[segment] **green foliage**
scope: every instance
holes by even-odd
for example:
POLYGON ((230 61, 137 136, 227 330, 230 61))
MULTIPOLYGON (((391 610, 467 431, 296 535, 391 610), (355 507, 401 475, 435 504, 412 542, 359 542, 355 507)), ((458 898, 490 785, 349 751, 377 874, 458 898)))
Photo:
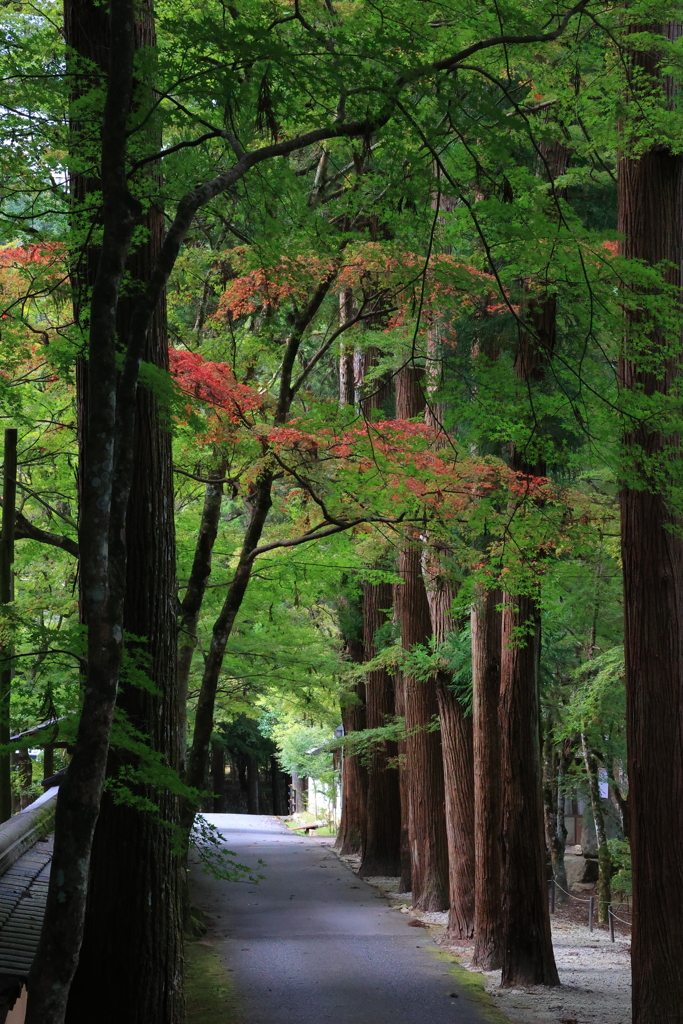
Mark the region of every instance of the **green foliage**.
MULTIPOLYGON (((207 474, 219 472, 226 481, 209 588, 200 615, 189 685, 190 729, 212 628, 240 554, 254 481, 263 470, 274 473, 273 505, 248 590, 228 643, 218 689, 215 740, 266 761, 276 743, 284 768, 333 780, 330 740, 351 687, 372 668, 405 669, 425 679, 443 671, 467 712, 472 704, 468 629, 405 653, 392 616, 375 637, 376 658, 361 667, 346 660, 344 644, 362 641, 361 582, 397 581, 395 551, 415 526, 434 548, 456 599, 454 614, 466 616, 476 583, 540 597, 543 645, 540 672, 544 725, 558 743, 583 731, 611 775, 625 759, 621 578, 617 492, 620 485, 660 490, 675 512, 683 507, 681 464, 674 440, 655 453, 621 445, 624 430, 652 424, 672 439, 682 433, 679 387, 667 395, 618 389, 620 353, 657 377, 680 346, 681 300, 665 266, 645 266, 616 252, 616 153, 637 155, 654 143, 681 150, 680 113, 636 78, 629 84, 638 103, 625 103, 625 26, 651 24, 652 4, 600 10, 600 17, 576 16, 565 33, 544 43, 480 47, 460 67, 432 65, 490 38, 540 33, 558 25, 558 5, 544 0, 476 6, 463 1, 303 2, 294 7, 247 0, 235 11, 223 4, 167 0, 157 6, 157 47, 137 54, 138 91, 130 119, 129 183, 143 206, 157 201, 172 218, 179 196, 234 165, 230 135, 246 150, 354 119, 375 124, 354 138, 335 137, 262 163, 198 213, 168 282, 168 318, 173 350, 230 366, 235 392, 255 400, 229 412, 201 388, 144 364, 140 384, 155 394, 173 438, 178 580, 181 599, 191 572, 207 474), (450 434, 446 445, 416 424, 391 424, 395 403, 386 384, 408 360, 426 373, 427 394, 450 434), (273 425, 284 347, 301 311, 324 280, 330 286, 303 334, 292 381, 300 381, 290 423, 273 425), (338 406, 340 344, 366 361, 363 392, 354 406, 338 406), (530 375, 516 373, 520 338, 533 334, 538 364, 530 375), (364 319, 338 337, 341 295, 350 295, 364 319), (531 485, 507 473, 513 449, 533 469, 531 485), (349 526, 348 530, 289 547, 321 524, 349 526), (553 342, 539 334, 534 316, 553 305, 553 342), (559 146, 568 162, 552 173, 559 146), (147 173, 160 149, 160 174, 147 173)), ((0 72, 4 85, 0 225, 0 417, 20 428, 20 510, 33 526, 77 539, 75 364, 88 330, 86 293, 75 316, 71 286, 101 236, 100 196, 93 191, 81 208, 68 193, 68 180, 80 172, 97 181, 103 92, 100 76, 62 48, 61 9, 51 0, 4 6, 0 18, 0 72)), ((16 648, 10 724, 18 732, 54 715, 77 720, 84 635, 78 621, 76 559, 56 547, 21 538, 17 543, 15 603, 0 616, 0 643, 16 648)), ((116 798, 155 814, 155 792, 184 790, 129 722, 118 718, 113 741, 136 759, 110 786, 116 798)), ((681 80, 681 47, 639 32, 677 81, 681 80)), ((122 686, 150 686, 130 636, 122 686)), ((358 737, 359 748, 401 735, 398 720, 358 737)), ((657 19, 675 15, 660 4, 657 19)))
POLYGON ((607 841, 613 869, 613 873, 611 881, 613 893, 629 899, 632 894, 632 878, 630 844, 628 840, 612 839, 607 841))
POLYGON ((309 776, 329 784, 333 782, 335 778, 331 745, 333 738, 333 730, 328 727, 292 723, 274 725, 270 733, 276 741, 279 749, 278 758, 283 768, 289 773, 296 772, 303 776, 309 776))

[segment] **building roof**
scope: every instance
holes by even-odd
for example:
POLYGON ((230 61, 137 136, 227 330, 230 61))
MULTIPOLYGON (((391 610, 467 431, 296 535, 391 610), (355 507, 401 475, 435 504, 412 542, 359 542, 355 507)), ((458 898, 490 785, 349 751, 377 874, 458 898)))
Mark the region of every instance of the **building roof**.
POLYGON ((53 845, 51 837, 39 841, 16 861, 0 878, 0 988, 6 977, 26 979, 36 952, 45 911, 53 845))
POLYGON ((0 1022, 5 1020, 7 1013, 21 993, 37 950, 46 905, 53 846, 52 835, 45 835, 51 830, 54 817, 57 789, 51 789, 28 807, 0 825, 0 1022))

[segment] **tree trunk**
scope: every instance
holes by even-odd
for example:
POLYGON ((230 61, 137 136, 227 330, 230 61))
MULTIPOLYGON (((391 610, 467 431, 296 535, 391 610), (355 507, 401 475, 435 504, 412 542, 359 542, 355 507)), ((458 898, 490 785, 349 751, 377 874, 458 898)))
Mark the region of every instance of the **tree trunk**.
MULTIPOLYGON (((400 740, 397 745, 398 749, 399 773, 399 787, 401 818, 400 841, 400 874, 399 891, 408 893, 412 891, 412 867, 410 847, 410 795, 409 774, 407 760, 407 745, 406 740, 400 740)), ((405 721, 405 690, 402 673, 398 670, 394 676, 394 688, 396 715, 405 721)))
POLYGON ((608 924, 608 909, 611 902, 611 861, 606 834, 603 809, 600 794, 597 762, 594 756, 590 753, 586 736, 583 732, 581 735, 582 753, 589 784, 591 807, 595 825, 598 850, 599 877, 598 882, 598 923, 604 925, 608 924))
POLYGON ((437 692, 442 739, 449 874, 449 899, 450 903, 447 936, 453 939, 471 939, 474 933, 475 894, 474 819, 474 778, 472 718, 464 716, 462 707, 449 686, 450 676, 440 672, 438 679, 437 692))
POLYGON ((500 731, 498 713, 500 687, 502 614, 497 608, 502 602, 502 593, 496 590, 486 592, 478 586, 471 612, 472 672, 473 696, 474 825, 475 843, 475 936, 474 965, 483 970, 500 969, 503 960, 501 905, 501 820, 500 731))
MULTIPOLYGON (((162 783, 162 794, 149 787, 137 787, 138 794, 159 803, 158 816, 116 804, 108 792, 104 797, 93 844, 90 887, 81 960, 69 997, 67 1021, 72 1024, 91 1018, 94 1006, 103 1023, 122 1015, 132 1022, 152 1019, 174 1022, 184 1019, 178 858, 173 853, 172 825, 177 824, 177 800, 162 783), (103 963, 113 965, 104 978, 98 967, 103 963), (118 897, 125 879, 127 900, 118 897)), ((134 648, 149 657, 148 675, 160 692, 153 694, 130 684, 121 688, 116 702, 134 727, 150 738, 152 747, 172 771, 179 768, 178 730, 185 711, 179 711, 175 683, 176 622, 173 607, 176 592, 172 470, 170 434, 160 421, 156 400, 147 390, 137 390, 132 484, 126 519, 127 570, 123 628, 137 636, 150 638, 134 648)), ((128 259, 126 269, 132 285, 117 305, 118 337, 128 343, 128 329, 137 293, 147 280, 161 248, 164 234, 164 212, 152 203, 143 221, 149 237, 128 259)), ((108 44, 105 10, 89 1, 71 0, 65 13, 67 41, 81 57, 101 63, 108 44)), ((146 338, 143 359, 163 369, 168 369, 168 346, 164 301, 159 304, 146 338)), ((151 3, 140 7, 135 24, 136 48, 151 47, 156 43, 151 3)), ((107 773, 115 778, 123 765, 139 768, 139 759, 120 750, 110 753, 107 773)), ((76 201, 82 200, 90 187, 87 181, 76 182, 76 201)), ((88 368, 81 366, 80 387, 87 383, 88 368)), ((90 250, 86 258, 94 265, 100 255, 90 250)))
POLYGON ((550 854, 553 876, 556 883, 555 903, 562 906, 567 902, 568 885, 564 858, 567 835, 564 816, 565 791, 563 782, 569 758, 565 751, 563 743, 558 750, 555 744, 551 725, 544 742, 543 759, 543 789, 546 842, 550 854))
MULTIPOLYGON (((124 1018, 131 1024, 153 1020, 168 1024, 183 1021, 181 906, 179 865, 171 827, 178 824, 177 798, 161 781, 161 791, 152 786, 135 786, 136 793, 157 803, 159 815, 115 803, 109 792, 103 798, 92 854, 90 889, 83 950, 69 999, 67 1024, 81 1024, 92 1019, 93 1006, 98 1006, 98 1021, 107 1024, 124 1018), (113 966, 103 975, 102 962, 113 966)), ((127 514, 128 563, 123 625, 128 632, 147 639, 133 648, 149 657, 148 674, 157 692, 127 684, 121 687, 116 704, 136 730, 150 738, 150 744, 169 768, 178 772, 180 764, 179 728, 186 709, 179 706, 176 682, 177 629, 174 604, 176 590, 171 437, 159 419, 155 398, 143 388, 138 391, 134 482, 127 514)), ((167 361, 167 341, 163 322, 159 322, 149 334, 145 359, 163 368, 167 361)), ((126 764, 138 769, 139 758, 120 749, 110 752, 108 774, 114 779, 126 764)))
POLYGON ((259 777, 257 760, 253 755, 247 754, 247 814, 259 814, 259 777))
POLYGON ((177 680, 179 706, 181 710, 179 743, 182 773, 184 769, 187 751, 187 702, 191 667, 197 641, 197 628, 202 605, 211 572, 213 549, 217 535, 223 492, 222 480, 226 471, 226 462, 221 462, 217 468, 209 474, 210 482, 206 484, 204 503, 191 571, 184 597, 180 609, 177 680))
POLYGON ((124 271, 140 207, 128 190, 126 173, 127 119, 133 92, 135 10, 127 0, 110 0, 110 51, 117 54, 109 69, 101 137, 102 209, 103 231, 102 248, 90 306, 88 397, 79 545, 84 614, 88 625, 87 667, 80 720, 73 755, 57 804, 54 853, 44 922, 30 977, 26 1024, 62 1024, 83 937, 92 842, 102 794, 123 649, 123 606, 126 562, 125 519, 132 479, 135 388, 142 349, 137 345, 128 349, 121 374, 117 370, 116 313, 124 271))
MULTIPOLYGON (((625 437, 626 471, 621 496, 621 523, 624 582, 629 800, 633 883, 633 1024, 681 1024, 683 1020, 683 975, 680 969, 680 951, 683 947, 683 919, 677 909, 683 904, 683 867, 676 837, 683 834, 683 635, 683 540, 680 531, 680 518, 668 505, 656 467, 673 457, 669 447, 680 442, 654 431, 647 416, 641 422, 629 420, 625 437)), ((637 159, 621 158, 619 165, 619 230, 624 239, 622 253, 651 265, 669 261, 665 276, 669 284, 681 288, 680 268, 683 257, 683 155, 659 143, 637 159)), ((622 388, 637 392, 639 404, 644 396, 669 392, 679 374, 680 350, 671 352, 671 342, 651 327, 648 340, 641 332, 635 344, 642 359, 661 367, 661 372, 641 370, 636 357, 627 349, 621 360, 622 388)), ((673 87, 656 66, 661 54, 632 53, 633 68, 652 83, 652 91, 670 95, 673 87)), ((666 26, 646 26, 674 40, 681 31, 677 22, 666 26)))
MULTIPOLYGON (((421 911, 442 911, 448 908, 448 847, 446 829, 444 780, 440 733, 429 729, 439 712, 434 679, 424 682, 406 670, 403 674, 407 734, 406 753, 410 799, 409 839, 410 844, 413 906, 421 911)), ((431 635, 431 625, 425 588, 421 571, 421 547, 419 538, 411 546, 403 545, 399 552, 399 571, 404 583, 396 588, 396 599, 401 621, 402 642, 404 650, 409 651, 417 644, 427 644, 431 635)))
MULTIPOLYGON (((441 730, 449 875, 449 916, 447 934, 452 939, 470 939, 474 933, 474 887, 475 865, 474 826, 474 774, 472 718, 465 716, 463 709, 450 687, 451 677, 444 671, 437 674, 437 697, 441 730)), ((423 577, 425 581, 433 636, 438 643, 443 643, 447 635, 455 631, 458 625, 452 618, 450 612, 454 595, 441 563, 447 552, 424 547, 422 555, 423 577)), ((438 412, 433 405, 429 415, 440 419, 438 412)))
MULTIPOLYGON (((421 683, 412 672, 403 671, 406 730, 406 760, 410 802, 409 825, 413 906, 422 911, 442 911, 448 908, 448 844, 446 831, 444 778, 440 734, 429 729, 438 713, 435 678, 421 683)), ((428 643, 432 633, 429 607, 422 571, 422 545, 416 530, 411 532, 399 550, 399 573, 403 583, 394 587, 394 601, 400 619, 403 650, 411 651, 415 645, 428 643)), ((422 370, 405 365, 396 376, 396 415, 398 419, 408 419, 421 415, 425 407, 422 370)))
POLYGON ((537 602, 527 595, 513 596, 505 594, 503 611, 500 708, 501 734, 503 900, 502 906, 504 945, 501 985, 508 988, 529 985, 559 986, 551 938, 546 870, 540 758, 540 718, 538 688, 539 615, 537 602))
MULTIPOLYGON (((344 768, 342 784, 342 809, 340 825, 335 847, 339 849, 342 856, 361 855, 366 840, 368 771, 361 763, 359 755, 351 752, 346 746, 344 753, 344 768)), ((366 728, 365 683, 358 683, 354 689, 357 701, 341 709, 345 738, 366 728)), ((359 641, 347 640, 347 654, 350 661, 360 664, 363 660, 363 644, 359 641)))
MULTIPOLYGON (((367 832, 359 874, 362 877, 399 875, 401 870, 400 848, 401 812, 398 770, 395 763, 398 753, 396 742, 385 741, 373 745, 368 777, 367 812, 367 832)), ((385 668, 366 674, 366 727, 371 730, 385 726, 395 713, 393 681, 385 668)), ((376 631, 388 620, 387 610, 392 606, 392 586, 388 583, 363 585, 364 635, 365 660, 370 661, 376 655, 375 642, 376 631)))

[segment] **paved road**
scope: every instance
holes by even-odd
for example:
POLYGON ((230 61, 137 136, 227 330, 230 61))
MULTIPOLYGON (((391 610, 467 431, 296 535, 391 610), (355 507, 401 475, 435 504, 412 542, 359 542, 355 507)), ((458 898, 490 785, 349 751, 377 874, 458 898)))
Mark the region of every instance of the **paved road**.
POLYGON ((328 847, 318 841, 295 835, 274 817, 207 814, 207 818, 223 831, 227 843, 242 863, 253 865, 260 856, 265 862, 265 879, 257 886, 216 881, 193 871, 193 898, 204 910, 212 924, 211 935, 227 965, 232 968, 237 994, 246 1024, 408 1024, 486 1024, 483 1014, 462 995, 454 999, 450 994, 458 991, 447 963, 437 957, 435 947, 424 930, 409 926, 406 916, 388 908, 387 902, 343 865, 328 847))

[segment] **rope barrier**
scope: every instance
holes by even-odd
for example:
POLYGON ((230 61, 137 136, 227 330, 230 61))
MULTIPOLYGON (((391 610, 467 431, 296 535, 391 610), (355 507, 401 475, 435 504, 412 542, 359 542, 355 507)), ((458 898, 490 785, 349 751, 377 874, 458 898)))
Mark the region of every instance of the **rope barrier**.
MULTIPOLYGON (((555 890, 558 890, 577 902, 581 902, 589 904, 589 918, 588 927, 591 932, 593 931, 594 912, 597 906, 600 902, 597 897, 584 898, 578 897, 566 890, 553 878, 549 880, 549 892, 551 904, 551 913, 554 914, 555 910, 555 890)), ((627 903, 621 902, 614 904, 610 902, 608 905, 608 920, 611 940, 614 942, 614 921, 617 921, 627 927, 632 927, 632 922, 626 921, 614 913, 613 906, 627 907, 626 913, 632 913, 627 903)))
POLYGON ((628 927, 632 927, 632 922, 627 922, 622 919, 612 912, 612 916, 614 920, 618 921, 628 927))
POLYGON ((554 882, 554 886, 566 895, 575 900, 581 902, 590 903, 591 901, 590 899, 580 898, 563 889, 556 881, 552 880, 549 881, 554 882))

